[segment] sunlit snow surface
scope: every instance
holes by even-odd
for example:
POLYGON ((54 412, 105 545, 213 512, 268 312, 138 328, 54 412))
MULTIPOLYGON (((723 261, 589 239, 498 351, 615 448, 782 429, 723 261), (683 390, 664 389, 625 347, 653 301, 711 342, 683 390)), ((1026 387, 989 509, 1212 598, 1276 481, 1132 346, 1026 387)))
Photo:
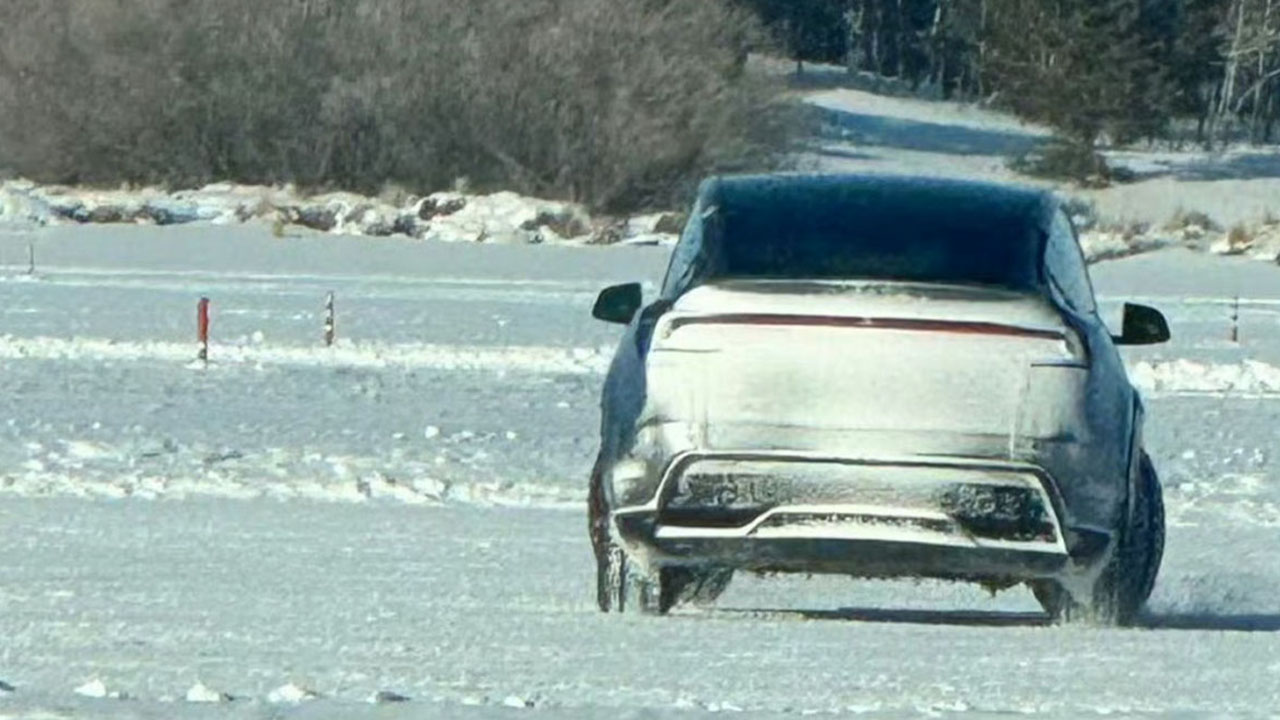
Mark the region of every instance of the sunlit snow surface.
POLYGON ((690 717, 742 709, 750 717, 795 717, 806 713, 962 717, 1024 713, 1053 717, 1254 714, 1280 712, 1280 469, 1280 267, 1172 250, 1094 267, 1109 321, 1128 298, 1159 305, 1172 319, 1174 344, 1124 353, 1148 398, 1148 444, 1164 477, 1171 526, 1167 559, 1142 631, 1045 628, 1030 595, 1019 589, 991 598, 976 588, 936 583, 870 583, 837 578, 738 579, 716 608, 652 620, 596 614, 582 500, 596 439, 598 388, 617 330, 588 319, 596 289, 611 282, 659 279, 665 253, 643 248, 496 247, 328 237, 276 239, 253 227, 55 228, 38 235, 38 274, 25 276, 28 235, 0 236, 0 674, 0 717, 507 717, 530 711, 553 717, 690 717), (195 303, 203 294, 213 302, 211 364, 195 365, 195 303), (336 292, 339 346, 322 348, 324 296, 336 292))

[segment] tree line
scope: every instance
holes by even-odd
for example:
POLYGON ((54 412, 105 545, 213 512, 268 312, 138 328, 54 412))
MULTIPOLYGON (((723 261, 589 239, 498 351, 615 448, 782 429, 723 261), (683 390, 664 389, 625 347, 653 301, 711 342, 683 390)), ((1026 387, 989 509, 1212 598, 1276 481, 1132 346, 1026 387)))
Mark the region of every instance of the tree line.
POLYGON ((153 0, 0 0, 0 173, 8 171, 42 182, 94 184, 134 183, 187 187, 225 180, 376 193, 397 188, 416 194, 465 186, 477 192, 500 189, 579 202, 609 213, 668 206, 682 198, 708 172, 771 168, 786 146, 777 136, 789 126, 774 100, 783 88, 744 71, 744 49, 764 34, 752 13, 725 0, 153 0))
POLYGON ((1065 140, 1092 147, 1100 139, 1120 144, 1141 139, 1191 140, 1209 148, 1233 141, 1274 142, 1280 108, 1280 0, 736 0, 756 11, 795 60, 843 64, 850 70, 897 78, 915 88, 927 87, 943 97, 985 100, 1009 108, 1023 117, 1052 125, 1065 140))

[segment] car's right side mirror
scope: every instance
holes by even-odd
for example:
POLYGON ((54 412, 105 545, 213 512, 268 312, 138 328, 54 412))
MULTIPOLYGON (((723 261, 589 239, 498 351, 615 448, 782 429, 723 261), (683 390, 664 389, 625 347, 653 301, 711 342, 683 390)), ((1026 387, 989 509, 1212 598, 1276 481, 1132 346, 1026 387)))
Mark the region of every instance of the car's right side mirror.
POLYGON ((598 297, 592 312, 594 318, 607 322, 621 324, 629 324, 643 304, 643 296, 642 287, 638 282, 609 287, 602 291, 598 297))
POLYGON ((1125 304, 1122 335, 1113 338, 1117 345, 1137 346, 1161 344, 1170 340, 1171 333, 1166 319, 1160 311, 1147 306, 1135 304, 1125 304))

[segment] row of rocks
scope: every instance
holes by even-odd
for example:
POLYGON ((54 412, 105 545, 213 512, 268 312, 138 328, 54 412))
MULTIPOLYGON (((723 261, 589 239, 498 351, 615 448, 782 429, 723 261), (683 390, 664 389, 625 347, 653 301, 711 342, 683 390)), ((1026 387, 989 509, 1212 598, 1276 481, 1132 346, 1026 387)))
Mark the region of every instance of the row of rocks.
POLYGON ((377 237, 400 236, 433 241, 520 244, 670 244, 681 229, 682 219, 674 214, 659 214, 633 218, 593 218, 577 204, 529 198, 507 191, 484 196, 449 192, 391 202, 344 192, 305 196, 288 187, 279 188, 218 184, 195 190, 170 193, 155 189, 100 190, 40 185, 24 181, 11 181, 0 184, 0 225, 24 227, 73 223, 84 224, 124 223, 166 225, 197 223, 231 224, 259 220, 271 222, 281 233, 291 225, 327 233, 377 237))
MULTIPOLYGON (((622 244, 671 245, 678 237, 685 219, 676 213, 660 213, 628 218, 593 218, 577 204, 534 199, 507 192, 483 195, 449 192, 391 202, 348 193, 302 196, 290 187, 280 188, 218 184, 195 190, 170 193, 154 189, 106 191, 69 187, 43 186, 24 181, 0 182, 0 225, 23 227, 69 223, 131 223, 170 225, 200 222, 226 224, 265 220, 283 235, 290 225, 333 234, 380 237, 397 236, 433 241, 511 244, 613 245, 622 244)), ((1081 241, 1087 257, 1093 262, 1129 256, 1173 245, 1227 255, 1242 255, 1280 263, 1280 222, 1266 222, 1251 228, 1221 229, 1206 216, 1191 213, 1162 228, 1145 225, 1108 226, 1099 222, 1095 209, 1086 202, 1071 201, 1067 208, 1082 231, 1081 241)))

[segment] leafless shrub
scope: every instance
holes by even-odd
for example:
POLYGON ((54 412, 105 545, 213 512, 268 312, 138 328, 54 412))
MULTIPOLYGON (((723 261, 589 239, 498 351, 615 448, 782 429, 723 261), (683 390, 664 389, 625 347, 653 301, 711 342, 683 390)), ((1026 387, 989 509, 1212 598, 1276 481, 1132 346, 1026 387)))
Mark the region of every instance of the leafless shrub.
POLYGON ((721 0, 295 0, 6 0, 0 7, 0 164, 39 181, 103 184, 152 183, 183 187, 219 180, 349 189, 375 194, 389 184, 420 193, 451 188, 462 177, 473 190, 504 188, 622 211, 667 203, 707 171, 768 168, 780 143, 774 87, 745 70, 745 49, 759 40, 750 17, 721 0))
POLYGON ((1195 228, 1202 232, 1217 231, 1221 229, 1218 223, 1205 213, 1200 211, 1188 211, 1180 207, 1165 224, 1163 229, 1167 231, 1184 231, 1190 228, 1195 228))
POLYGON ((1254 241, 1254 234, 1248 227, 1243 224, 1236 224, 1228 230, 1227 239, 1229 251, 1234 254, 1243 253, 1247 251, 1254 241))

